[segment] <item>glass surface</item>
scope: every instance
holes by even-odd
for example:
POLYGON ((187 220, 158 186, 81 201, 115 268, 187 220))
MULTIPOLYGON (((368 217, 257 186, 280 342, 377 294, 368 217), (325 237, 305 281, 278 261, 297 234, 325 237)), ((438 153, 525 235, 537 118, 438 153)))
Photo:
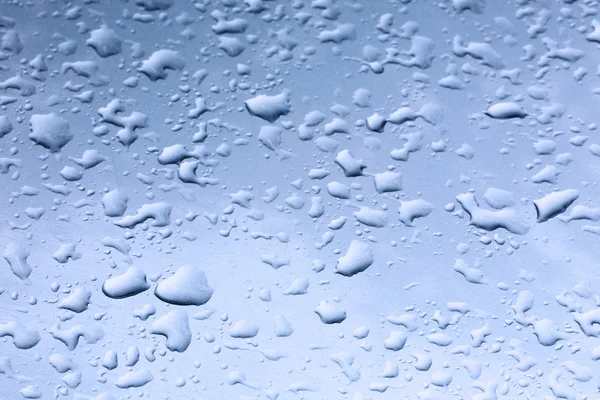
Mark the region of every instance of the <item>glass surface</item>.
POLYGON ((560 399, 600 399, 600 257, 600 140, 598 129, 600 82, 600 4, 594 0, 76 0, 0 1, 0 400, 27 399, 203 399, 351 399, 560 399))

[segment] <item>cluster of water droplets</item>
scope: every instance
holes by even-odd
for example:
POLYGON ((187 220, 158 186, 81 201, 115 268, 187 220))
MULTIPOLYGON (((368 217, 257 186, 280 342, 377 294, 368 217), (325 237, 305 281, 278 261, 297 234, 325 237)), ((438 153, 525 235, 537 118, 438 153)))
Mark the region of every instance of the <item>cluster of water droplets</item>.
POLYGON ((595 0, 376 0, 138 0, 24 1, 0 0, 0 195, 1 208, 0 261, 0 399, 355 399, 592 399, 600 396, 600 273, 597 268, 600 230, 600 141, 596 111, 600 104, 600 3, 595 0))

